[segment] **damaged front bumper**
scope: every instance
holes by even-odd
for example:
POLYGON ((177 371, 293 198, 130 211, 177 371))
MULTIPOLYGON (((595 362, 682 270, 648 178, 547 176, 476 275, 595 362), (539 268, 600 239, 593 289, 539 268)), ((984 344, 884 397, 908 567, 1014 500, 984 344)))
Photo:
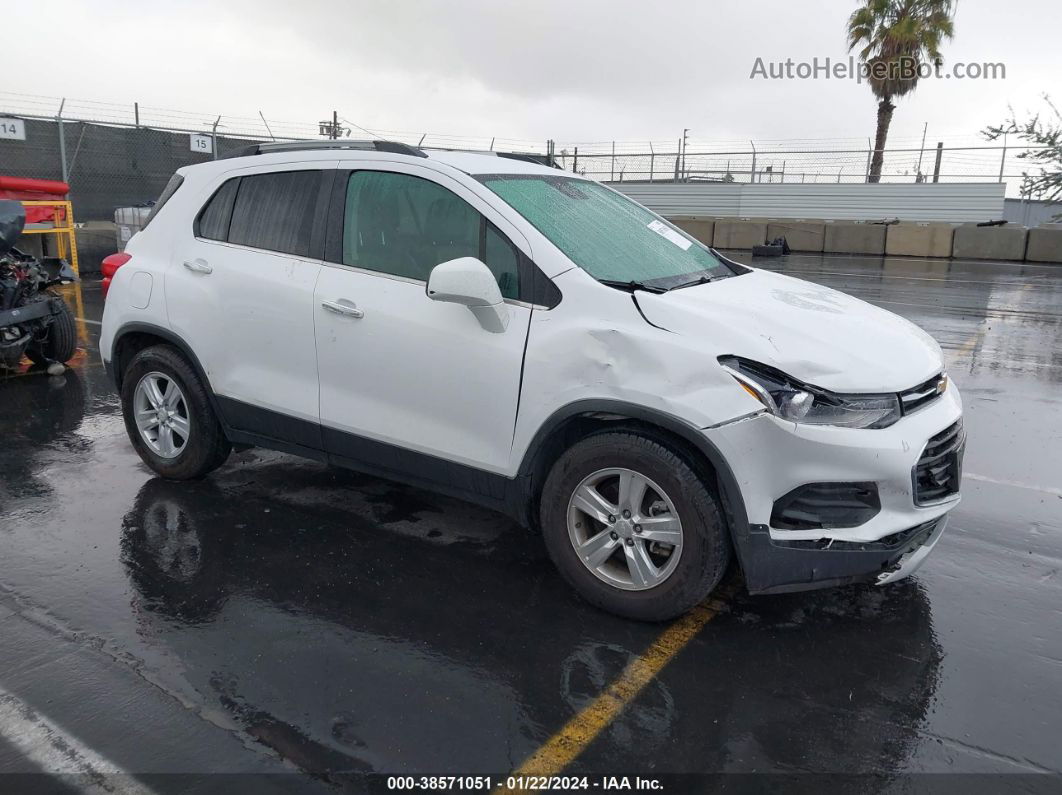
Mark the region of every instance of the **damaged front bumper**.
POLYGON ((14 308, 0 311, 0 328, 21 325, 33 321, 59 314, 62 310, 63 299, 59 297, 51 297, 14 308))
POLYGON ((959 501, 958 492, 929 504, 916 504, 912 474, 930 440, 962 419, 961 400, 953 385, 940 399, 885 429, 849 429, 795 424, 764 414, 704 431, 730 464, 746 510, 748 525, 735 529, 734 542, 748 589, 753 593, 797 591, 860 582, 883 584, 907 577, 924 562, 944 531, 948 513, 959 501), (788 494, 810 484, 851 485, 873 490, 872 497, 848 526, 814 526, 780 522, 778 508, 788 494))
POLYGON ((944 517, 910 528, 882 541, 861 543, 837 541, 775 541, 765 527, 750 526, 737 540, 739 555, 747 587, 750 593, 779 593, 837 586, 854 583, 875 583, 881 585, 907 577, 921 565, 941 536, 948 518, 944 517))

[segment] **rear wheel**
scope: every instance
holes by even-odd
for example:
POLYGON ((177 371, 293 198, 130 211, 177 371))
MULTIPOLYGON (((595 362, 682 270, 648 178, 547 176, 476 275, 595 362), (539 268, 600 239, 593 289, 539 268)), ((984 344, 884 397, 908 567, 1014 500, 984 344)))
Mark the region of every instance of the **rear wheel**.
POLYGON ((33 362, 39 364, 47 361, 68 362, 76 352, 77 335, 75 317, 64 300, 61 305, 61 309, 53 318, 46 331, 46 337, 42 341, 32 343, 26 351, 26 356, 33 362))
POLYGON ((642 620, 667 620, 688 610, 711 593, 726 571, 730 556, 729 539, 717 498, 682 456, 655 440, 630 432, 607 432, 588 437, 567 450, 555 464, 544 485, 541 501, 542 529, 549 553, 565 579, 588 601, 613 613, 642 620))
POLYGON ((166 345, 148 347, 136 355, 124 371, 122 385, 122 410, 128 435, 135 449, 150 468, 163 477, 180 480, 202 477, 225 462, 232 449, 214 412, 205 386, 178 350, 166 345))

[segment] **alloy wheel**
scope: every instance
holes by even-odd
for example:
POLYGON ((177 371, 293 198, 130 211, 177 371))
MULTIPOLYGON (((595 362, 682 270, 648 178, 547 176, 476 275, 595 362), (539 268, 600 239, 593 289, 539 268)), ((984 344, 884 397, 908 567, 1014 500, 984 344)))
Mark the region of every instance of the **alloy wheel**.
POLYGON ((631 469, 615 467, 599 470, 586 477, 576 488, 569 502, 567 517, 569 537, 580 561, 599 579, 617 588, 635 591, 646 590, 661 585, 674 572, 682 552, 683 534, 681 521, 673 502, 660 486, 646 476, 631 469))
POLYGON ((143 441, 158 456, 169 459, 179 457, 189 442, 192 422, 186 398, 177 383, 169 376, 160 372, 152 372, 145 375, 137 385, 134 392, 133 409, 134 419, 143 441))

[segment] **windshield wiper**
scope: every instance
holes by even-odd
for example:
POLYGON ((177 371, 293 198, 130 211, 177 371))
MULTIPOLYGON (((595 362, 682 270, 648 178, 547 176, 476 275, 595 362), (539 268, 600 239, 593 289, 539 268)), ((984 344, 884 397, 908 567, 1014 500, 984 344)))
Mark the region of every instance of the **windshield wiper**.
POLYGON ((629 291, 642 290, 647 292, 660 294, 667 292, 667 288, 650 285, 636 280, 626 281, 603 279, 598 279, 599 283, 608 286, 629 291))
POLYGON ((696 278, 696 279, 669 287, 668 290, 674 290, 709 283, 719 278, 726 278, 724 277, 715 277, 708 274, 702 274, 696 278))

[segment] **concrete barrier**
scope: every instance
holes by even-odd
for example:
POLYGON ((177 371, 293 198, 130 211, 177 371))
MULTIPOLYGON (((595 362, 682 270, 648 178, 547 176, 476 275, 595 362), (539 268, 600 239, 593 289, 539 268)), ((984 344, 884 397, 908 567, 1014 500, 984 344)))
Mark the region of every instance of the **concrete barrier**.
POLYGON ((821 253, 824 248, 824 229, 827 224, 823 222, 795 221, 782 220, 769 222, 767 230, 767 240, 772 241, 779 237, 785 237, 791 251, 821 253))
POLYGON ((750 249, 756 245, 760 245, 766 242, 767 234, 767 221, 735 220, 728 220, 718 219, 715 223, 713 247, 727 249, 750 249))
MULTIPOLYGON (((75 228, 75 237, 78 249, 79 273, 91 275, 99 272, 101 262, 104 257, 117 251, 115 223, 103 221, 89 221, 75 228)), ((59 256, 58 236, 50 234, 24 235, 18 239, 17 246, 23 252, 37 257, 48 256, 59 256)))
POLYGON ((1058 263, 1062 264, 1062 227, 1055 228, 1045 227, 1039 227, 1028 230, 1028 241, 1025 259, 1034 262, 1058 263))
POLYGON ((1025 258, 1027 231, 1023 226, 1005 226, 981 227, 974 225, 963 225, 955 229, 951 256, 955 258, 1006 260, 1018 261, 1025 258))
POLYGON ((99 272, 101 263, 103 258, 118 251, 116 227, 113 222, 105 221, 91 221, 76 230, 79 260, 79 269, 81 274, 94 274, 99 272))
POLYGON ((884 254, 886 238, 886 226, 879 224, 868 224, 842 221, 824 223, 824 242, 823 251, 830 253, 876 255, 880 256, 884 254))
POLYGON ((933 223, 920 224, 900 223, 888 226, 886 238, 885 253, 891 256, 951 257, 955 227, 951 224, 933 223))
POLYGON ((687 217, 685 218, 670 218, 669 220, 681 229, 689 234, 702 243, 707 246, 713 246, 715 223, 715 219, 693 218, 687 217))

